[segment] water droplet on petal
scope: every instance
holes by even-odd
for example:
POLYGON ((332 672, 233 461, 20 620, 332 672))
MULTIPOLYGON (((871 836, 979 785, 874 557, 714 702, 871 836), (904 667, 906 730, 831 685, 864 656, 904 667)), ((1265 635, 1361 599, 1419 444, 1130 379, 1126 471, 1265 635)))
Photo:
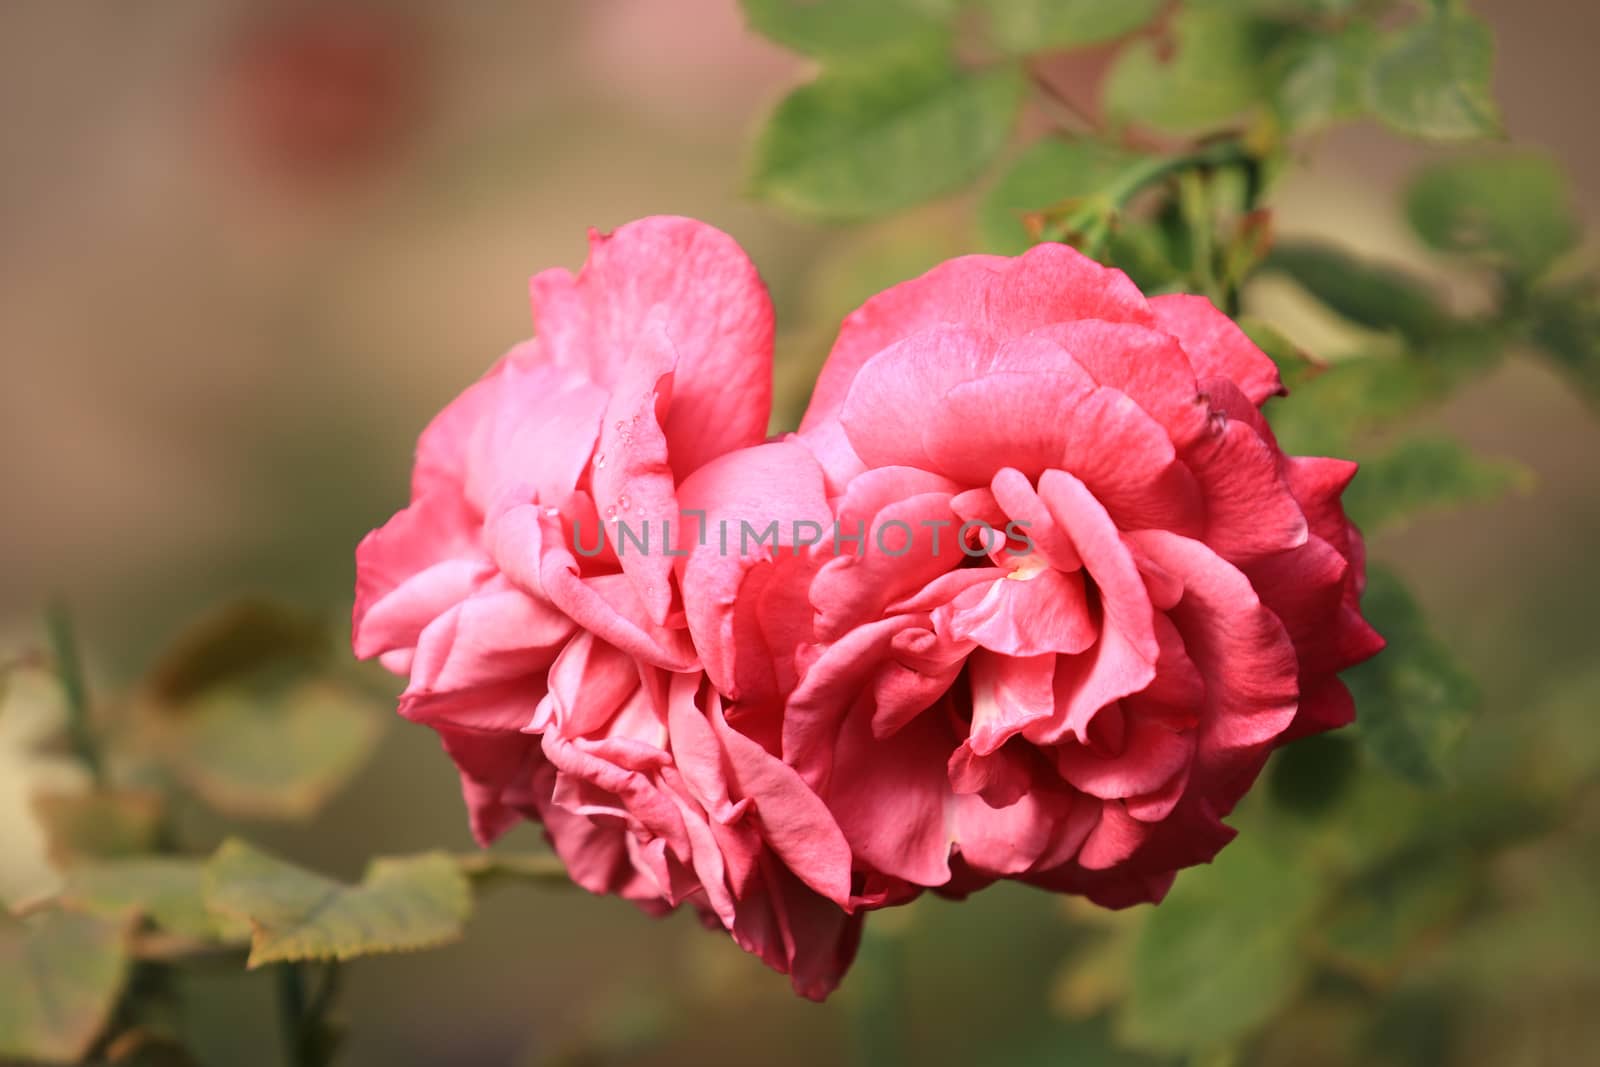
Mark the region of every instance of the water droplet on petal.
POLYGON ((629 510, 631 506, 631 502, 628 496, 624 495, 619 498, 618 504, 623 511, 629 510))
POLYGON ((544 509, 545 516, 552 519, 560 517, 561 512, 558 507, 551 506, 544 509))
POLYGON ((605 516, 606 520, 614 520, 617 514, 617 509, 615 506, 611 506, 606 509, 605 516))
POLYGON ((602 452, 596 455, 593 466, 596 470, 603 469, 606 464, 606 455, 602 452))

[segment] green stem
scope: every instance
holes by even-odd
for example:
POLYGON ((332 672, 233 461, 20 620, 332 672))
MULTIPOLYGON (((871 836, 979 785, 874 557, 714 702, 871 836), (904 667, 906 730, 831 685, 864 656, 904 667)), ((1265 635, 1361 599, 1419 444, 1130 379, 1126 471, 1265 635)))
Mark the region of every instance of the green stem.
POLYGON ((862 1067, 897 1067, 910 1061, 906 1016, 905 945, 899 930, 878 931, 869 927, 863 936, 856 978, 858 992, 853 1014, 853 1060, 862 1067))
POLYGON ((1141 190, 1172 175, 1203 169, 1253 162, 1254 158, 1239 141, 1229 139, 1213 143, 1179 156, 1155 156, 1141 166, 1132 168, 1115 184, 1106 192, 1120 207, 1141 190))
POLYGON ((1204 178, 1198 170, 1184 170, 1179 177, 1179 207, 1189 232, 1191 255, 1191 271, 1202 292, 1217 306, 1226 310, 1228 302, 1217 277, 1213 227, 1214 222, 1208 201, 1207 188, 1204 178))
POLYGON ((70 615, 64 603, 56 600, 46 611, 46 626, 57 673, 62 686, 66 704, 69 741, 76 756, 89 772, 96 788, 103 788, 106 783, 105 767, 94 734, 87 688, 70 615))
POLYGON ((304 978, 300 963, 286 962, 276 967, 280 1026, 284 1058, 289 1067, 314 1067, 307 1056, 306 1027, 307 1020, 304 978))
POLYGON ((326 1067, 331 1055, 331 1047, 326 1039, 325 1020, 339 989, 341 973, 337 961, 329 961, 322 969, 320 980, 312 990, 308 990, 306 963, 287 962, 277 965, 279 1015, 284 1057, 288 1067, 326 1067))

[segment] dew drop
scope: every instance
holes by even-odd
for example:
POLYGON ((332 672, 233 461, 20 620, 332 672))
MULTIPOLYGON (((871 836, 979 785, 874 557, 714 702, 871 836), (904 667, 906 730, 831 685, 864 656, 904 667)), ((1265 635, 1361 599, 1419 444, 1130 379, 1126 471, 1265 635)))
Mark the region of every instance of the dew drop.
POLYGON ((544 509, 545 516, 552 519, 560 517, 560 511, 558 507, 551 506, 544 509))
POLYGON ((611 506, 606 509, 605 515, 606 519, 610 520, 615 519, 617 513, 617 509, 615 506, 611 506))
POLYGON ((631 502, 628 496, 624 495, 619 498, 618 504, 623 511, 629 510, 631 506, 631 502))
POLYGON ((596 455, 593 465, 596 470, 599 470, 604 468, 606 464, 606 455, 602 452, 596 455))

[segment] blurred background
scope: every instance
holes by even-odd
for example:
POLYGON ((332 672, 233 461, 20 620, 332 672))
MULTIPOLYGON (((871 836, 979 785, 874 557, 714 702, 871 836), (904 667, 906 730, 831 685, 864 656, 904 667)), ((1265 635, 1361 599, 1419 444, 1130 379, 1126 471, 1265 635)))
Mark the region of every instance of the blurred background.
MULTIPOLYGON (((335 619, 349 609, 353 545, 403 503, 417 431, 530 326, 525 280, 549 265, 579 266, 587 234, 652 212, 700 216, 732 233, 756 261, 776 297, 781 331, 779 425, 804 405, 804 385, 826 352, 826 325, 862 296, 849 280, 870 240, 881 282, 971 247, 968 216, 938 205, 869 232, 799 225, 744 201, 739 192, 749 138, 763 114, 806 71, 806 63, 745 31, 735 0, 552 0, 536 3, 260 3, 259 0, 171 0, 163 5, 13 0, 0 8, 0 633, 9 647, 33 640, 40 603, 62 593, 74 606, 94 683, 124 684, 186 620, 221 598, 265 591, 335 619)), ((1058 898, 1002 885, 963 905, 922 901, 893 940, 871 942, 862 970, 824 1007, 794 998, 786 982, 686 916, 653 922, 618 900, 516 886, 486 896, 465 940, 443 951, 361 961, 348 969, 346 1062, 353 1064, 836 1062, 860 1044, 860 1021, 884 995, 872 953, 894 952, 899 1014, 916 1063, 1124 1062, 1113 1058, 1102 1022, 1072 1012, 1067 986, 1083 924, 1058 898)), ((1594 735, 1600 678, 1591 606, 1600 602, 1600 429, 1592 413, 1547 370, 1525 359, 1470 387, 1430 419, 1489 454, 1513 458, 1536 473, 1529 491, 1497 504, 1423 519, 1374 540, 1375 557, 1412 580, 1443 639, 1474 665, 1486 697, 1467 744, 1492 755, 1508 731, 1594 735)), ((1382 1018, 1440 1038, 1394 1062, 1569 1063, 1600 1044, 1600 1026, 1585 1007, 1600 993, 1599 812, 1574 810, 1556 831, 1497 857, 1494 886, 1506 903, 1455 931, 1379 1000, 1382 1018), (1435 986, 1471 985, 1477 1020, 1446 1027, 1435 986)), ((311 824, 249 827, 252 838, 324 872, 356 877, 369 854, 471 846, 454 773, 431 733, 395 722, 375 759, 311 824)), ((1593 137, 1593 10, 1572 0, 1476 0, 1500 45, 1495 81, 1511 136, 1551 152, 1568 169, 1585 219, 1600 208, 1600 143, 1593 137)), ((1280 233, 1326 235, 1364 253, 1429 266, 1400 221, 1395 189, 1427 152, 1367 124, 1333 132, 1311 146, 1276 198, 1280 233)), ((258 975, 197 982, 188 1009, 205 1063, 278 1063, 271 988, 258 975)), ((49 888, 50 875, 28 826, 26 796, 36 769, 0 755, 0 897, 49 888)), ((1323 1016, 1279 1024, 1258 1051, 1269 1063, 1347 1062, 1333 1053, 1323 1016)), ((1258 299, 1312 349, 1338 329, 1270 288, 1258 299)), ((196 810, 183 825, 196 848, 213 844, 225 826, 196 810)), ((0 746, 17 746, 27 724, 0 722, 0 746)))

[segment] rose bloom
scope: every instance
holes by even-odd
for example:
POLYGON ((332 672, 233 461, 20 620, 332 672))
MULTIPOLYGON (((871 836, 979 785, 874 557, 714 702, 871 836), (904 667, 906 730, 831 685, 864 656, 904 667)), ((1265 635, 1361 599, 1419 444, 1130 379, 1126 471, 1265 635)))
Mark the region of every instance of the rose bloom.
POLYGON ((1144 297, 1125 276, 1060 245, 1043 245, 1018 258, 960 257, 872 299, 845 320, 798 435, 713 459, 681 485, 682 506, 706 510, 709 523, 816 522, 830 532, 818 545, 797 530, 774 550, 735 557, 699 544, 681 570, 686 619, 706 671, 738 725, 798 772, 830 810, 851 846, 855 907, 895 905, 928 889, 959 896, 1003 877, 1082 895, 1112 908, 1161 899, 1181 867, 1209 861, 1234 833, 1223 821, 1281 742, 1351 722, 1355 709, 1336 673, 1378 652, 1383 640, 1362 620, 1363 543, 1338 502, 1356 467, 1345 460, 1285 456, 1258 408, 1282 388, 1274 364, 1203 297, 1144 297))
POLYGON ((400 713, 434 728, 459 768, 475 834, 486 843, 523 817, 539 822, 578 883, 661 912, 685 903, 820 999, 851 962, 864 910, 905 902, 928 889, 955 896, 1010 877, 1117 906, 1160 899, 1181 867, 1209 860, 1233 833, 1221 822, 1283 740, 1350 722, 1354 708, 1336 674, 1382 647, 1359 613, 1362 543, 1338 504, 1354 464, 1284 456, 1257 408, 1281 388, 1274 365, 1204 299, 1142 296, 1125 277, 1057 244, 1015 258, 963 257, 873 299, 845 321, 799 434, 763 442, 770 397, 772 311, 754 268, 728 237, 692 220, 655 218, 595 239, 582 275, 546 271, 532 282, 538 338, 515 348, 433 422, 420 441, 410 504, 359 547, 354 647, 408 677, 400 713))
POLYGON ((726 234, 689 219, 649 218, 592 239, 583 273, 549 270, 531 281, 538 337, 514 348, 431 422, 419 442, 409 505, 358 547, 353 648, 408 678, 399 713, 436 730, 459 771, 473 831, 485 845, 521 818, 539 822, 576 882, 595 893, 616 893, 657 914, 685 903, 792 979, 797 992, 819 999, 834 987, 855 951, 861 920, 848 913, 851 858, 843 834, 818 798, 762 738, 746 736, 706 678, 685 628, 681 592, 663 531, 678 526, 678 483, 715 458, 763 440, 770 403, 773 320, 767 293, 749 260, 726 234), (650 552, 615 551, 622 521, 660 538, 650 552), (593 554, 572 549, 597 545, 602 522, 609 546, 593 554))

